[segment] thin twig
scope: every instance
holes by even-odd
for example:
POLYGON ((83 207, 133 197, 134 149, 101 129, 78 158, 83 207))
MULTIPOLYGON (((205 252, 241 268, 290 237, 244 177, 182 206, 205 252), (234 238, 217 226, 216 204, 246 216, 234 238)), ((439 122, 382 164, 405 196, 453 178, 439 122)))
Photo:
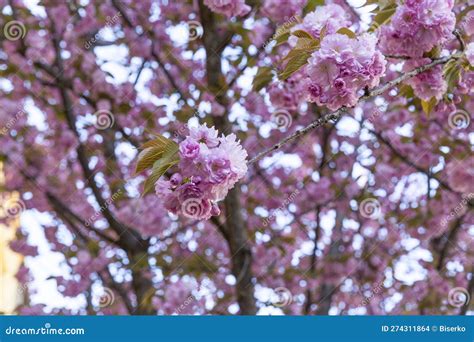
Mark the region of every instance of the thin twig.
POLYGON ((459 31, 457 29, 453 31, 453 33, 459 42, 460 44, 460 50, 464 52, 466 48, 466 45, 459 31))
MULTIPOLYGON (((307 126, 294 132, 294 133, 277 143, 268 149, 261 152, 251 159, 249 160, 248 164, 252 164, 262 159, 267 155, 279 149, 286 144, 302 136, 307 134, 312 130, 332 121, 338 120, 348 108, 346 107, 341 107, 341 108, 326 115, 314 121, 307 126)), ((395 79, 386 83, 385 84, 367 92, 367 93, 359 98, 358 103, 362 103, 366 100, 385 93, 386 91, 415 76, 438 65, 445 64, 450 60, 459 58, 459 54, 454 54, 432 61, 432 62, 414 69, 395 79)))

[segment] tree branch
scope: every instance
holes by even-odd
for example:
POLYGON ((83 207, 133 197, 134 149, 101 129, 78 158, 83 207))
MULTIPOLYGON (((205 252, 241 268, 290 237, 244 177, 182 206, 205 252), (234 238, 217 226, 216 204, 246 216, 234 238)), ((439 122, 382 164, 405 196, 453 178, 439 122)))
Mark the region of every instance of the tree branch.
MULTIPOLYGON (((335 121, 346 112, 348 108, 342 106, 341 108, 326 115, 314 121, 307 126, 294 132, 294 133, 274 145, 268 149, 261 152, 249 160, 248 164, 252 164, 259 161, 269 154, 279 149, 283 146, 292 141, 298 139, 298 138, 307 134, 314 129, 326 124, 331 121, 335 121)), ((407 73, 374 89, 367 92, 368 93, 359 98, 358 103, 362 103, 366 100, 382 94, 388 90, 417 75, 422 73, 438 65, 445 64, 450 60, 459 58, 459 55, 454 54, 449 56, 443 57, 425 65, 418 67, 407 73)))
MULTIPOLYGON (((247 315, 254 315, 257 311, 254 295, 254 286, 252 280, 252 255, 246 228, 242 215, 241 196, 238 184, 228 194, 224 201, 226 217, 225 222, 217 225, 223 234, 229 247, 232 265, 232 273, 236 279, 236 285, 235 285, 237 301, 240 308, 240 314, 247 315)), ((229 87, 225 83, 225 79, 222 72, 222 54, 223 46, 219 45, 221 40, 217 35, 216 18, 213 12, 209 10, 202 0, 199 0, 199 7, 201 20, 204 30, 203 39, 204 47, 206 51, 206 72, 208 87, 215 97, 217 102, 225 108, 227 112, 228 100, 225 95, 221 90, 229 87)), ((228 112, 225 115, 214 118, 215 125, 222 132, 229 132, 233 129, 228 117, 228 112)))

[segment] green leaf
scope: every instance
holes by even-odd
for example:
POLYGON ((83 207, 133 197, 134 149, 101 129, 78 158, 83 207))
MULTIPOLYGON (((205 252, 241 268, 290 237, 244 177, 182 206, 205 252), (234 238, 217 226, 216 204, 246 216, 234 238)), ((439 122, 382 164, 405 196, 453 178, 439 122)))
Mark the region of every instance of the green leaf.
POLYGON ((413 98, 414 96, 414 92, 411 86, 410 85, 402 84, 399 88, 399 96, 401 96, 407 98, 413 98))
POLYGON ((260 67, 258 70, 256 75, 253 81, 253 91, 258 91, 265 87, 273 78, 273 74, 272 69, 271 67, 260 67))
POLYGON ((356 34, 351 30, 347 28, 340 28, 336 33, 342 34, 347 36, 352 39, 354 39, 356 38, 356 34))
POLYGON ((166 151, 161 159, 157 160, 153 165, 152 172, 150 176, 146 180, 144 184, 144 188, 142 196, 143 196, 150 192, 154 189, 154 185, 163 174, 170 168, 175 165, 179 162, 178 148, 174 151, 166 151))
POLYGON ((143 171, 152 167, 157 160, 163 158, 167 155, 175 153, 178 151, 178 144, 172 140, 166 138, 162 136, 157 136, 157 138, 153 140, 149 141, 142 145, 142 150, 139 154, 136 168, 135 173, 139 173, 143 171))
POLYGON ((293 20, 295 21, 290 21, 286 22, 282 25, 276 29, 275 35, 273 37, 276 41, 278 45, 283 43, 287 41, 291 33, 291 30, 293 26, 297 24, 298 20, 293 20))
POLYGON ((383 9, 387 7, 396 3, 396 0, 367 0, 365 4, 363 6, 371 5, 376 4, 378 9, 383 9))
POLYGON ((156 138, 145 143, 141 146, 141 149, 145 149, 149 147, 162 147, 164 148, 171 140, 160 135, 156 135, 156 138))
POLYGON ((457 85, 461 78, 461 68, 462 68, 459 61, 455 60, 449 60, 445 65, 443 70, 443 74, 448 86, 448 92, 452 92, 452 91, 457 85))
POLYGON ((314 51, 318 46, 319 48, 319 40, 316 39, 312 37, 310 38, 299 38, 297 41, 294 49, 297 50, 303 50, 314 51))
POLYGON ((376 30, 381 26, 388 23, 395 12, 397 8, 397 4, 391 4, 386 7, 381 8, 375 15, 372 22, 370 29, 369 27, 369 32, 372 32, 376 30))
POLYGON ((323 0, 308 0, 307 4, 306 5, 303 10, 303 14, 305 15, 310 12, 312 12, 317 8, 315 7, 321 6, 325 4, 325 1, 323 0))
POLYGON ((429 51, 423 54, 424 57, 432 59, 439 58, 441 53, 442 48, 441 47, 440 45, 436 45, 429 51))
POLYGON ((471 6, 468 6, 464 9, 457 15, 456 20, 458 23, 462 21, 461 20, 471 11, 474 10, 474 5, 469 5, 471 6))
POLYGON ((279 78, 282 80, 285 80, 307 63, 308 58, 310 57, 312 52, 304 50, 296 49, 289 53, 293 52, 292 56, 289 60, 284 70, 284 71, 279 74, 279 78))
POLYGON ((325 25, 320 31, 319 40, 322 41, 326 35, 327 33, 327 25, 325 25))
POLYGON ((138 157, 138 161, 136 167, 135 173, 139 173, 151 167, 152 167, 155 162, 156 161, 161 158, 163 154, 163 150, 159 147, 148 147, 139 153, 138 157))
POLYGON ((303 38, 314 39, 312 35, 307 32, 303 30, 297 30, 291 33, 291 34, 299 38, 303 38))
POLYGON ((184 106, 183 108, 179 110, 174 112, 175 117, 179 120, 178 121, 185 123, 187 123, 189 119, 195 115, 196 111, 193 107, 189 106, 184 106))
POLYGON ((276 44, 277 46, 287 42, 288 39, 290 35, 290 32, 285 32, 285 33, 278 35, 275 38, 276 44))
POLYGON ((303 54, 309 53, 310 56, 312 52, 313 52, 318 48, 320 43, 319 40, 316 39, 312 37, 310 39, 308 38, 299 38, 295 46, 283 59, 283 61, 291 60, 303 54))
POLYGON ((429 116, 433 109, 436 105, 438 101, 437 100, 435 97, 432 97, 429 101, 421 100, 421 104, 424 112, 429 116))

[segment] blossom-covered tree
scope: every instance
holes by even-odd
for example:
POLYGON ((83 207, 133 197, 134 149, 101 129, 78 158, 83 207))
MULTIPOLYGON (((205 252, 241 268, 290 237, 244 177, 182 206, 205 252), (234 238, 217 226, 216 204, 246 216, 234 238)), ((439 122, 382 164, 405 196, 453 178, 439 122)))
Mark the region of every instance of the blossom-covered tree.
POLYGON ((27 257, 17 276, 31 300, 18 309, 22 314, 267 314, 467 314, 474 287, 474 165, 471 114, 474 110, 474 3, 470 0, 370 0, 358 7, 352 0, 182 0, 43 1, 34 5, 18 0, 1 0, 0 91, 1 158, 5 166, 6 179, 4 191, 19 191, 22 200, 2 203, 2 221, 28 213, 40 222, 43 244, 32 237, 28 220, 9 247, 27 257), (62 296, 80 300, 74 305, 46 302, 36 294, 38 277, 30 265, 45 252, 61 256, 61 269, 44 268, 62 296))

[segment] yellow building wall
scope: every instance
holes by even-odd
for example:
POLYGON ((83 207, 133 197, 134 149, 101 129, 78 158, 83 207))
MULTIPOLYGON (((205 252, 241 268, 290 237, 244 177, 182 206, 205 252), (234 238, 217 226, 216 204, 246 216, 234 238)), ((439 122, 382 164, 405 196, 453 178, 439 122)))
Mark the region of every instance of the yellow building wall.
MULTIPOLYGON (((20 225, 19 217, 8 218, 8 225, 0 223, 0 314, 14 314, 16 308, 23 302, 23 294, 21 290, 21 286, 15 277, 15 276, 23 261, 23 257, 20 255, 10 250, 8 244, 15 236, 16 231, 20 225)), ((20 198, 18 193, 13 193, 1 192, 0 188, 0 218, 4 218, 5 214, 2 206, 7 200, 16 201, 20 198)), ((4 185, 3 171, 1 163, 0 164, 0 186, 4 185)))

